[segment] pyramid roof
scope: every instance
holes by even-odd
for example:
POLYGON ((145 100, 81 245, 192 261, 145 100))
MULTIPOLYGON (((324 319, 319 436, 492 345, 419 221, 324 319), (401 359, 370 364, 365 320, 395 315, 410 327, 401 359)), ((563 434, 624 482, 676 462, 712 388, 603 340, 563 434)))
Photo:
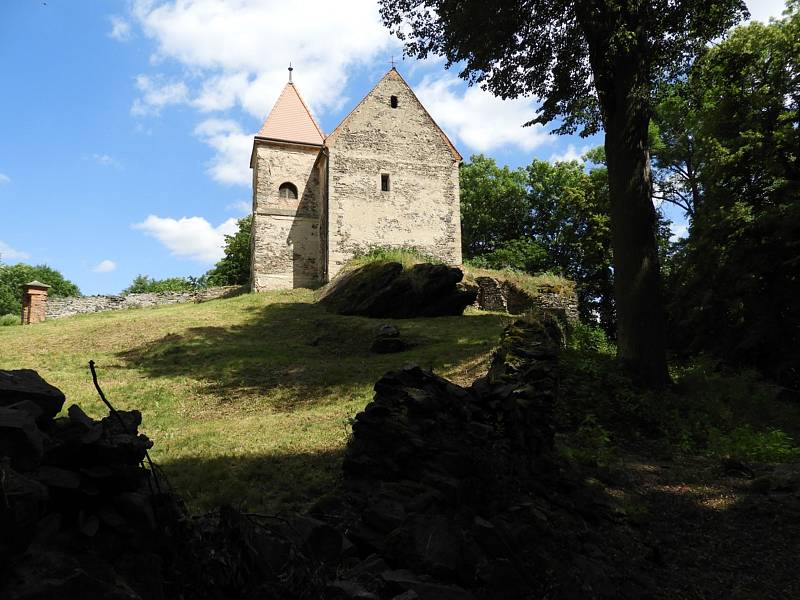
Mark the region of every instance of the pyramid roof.
POLYGON ((312 115, 293 83, 289 82, 284 88, 256 137, 275 140, 322 146, 324 142, 324 135, 312 115))

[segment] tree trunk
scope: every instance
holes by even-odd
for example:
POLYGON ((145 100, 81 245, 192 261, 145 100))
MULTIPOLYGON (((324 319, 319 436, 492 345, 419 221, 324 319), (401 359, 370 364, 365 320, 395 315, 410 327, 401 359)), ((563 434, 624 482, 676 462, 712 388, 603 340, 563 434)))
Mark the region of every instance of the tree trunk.
POLYGON ((649 114, 646 90, 638 61, 629 56, 616 61, 614 72, 606 81, 613 87, 600 95, 604 113, 605 141, 611 204, 611 222, 617 326, 618 357, 644 384, 654 388, 664 388, 669 381, 666 359, 660 273, 656 239, 656 214, 652 201, 648 134, 649 114))

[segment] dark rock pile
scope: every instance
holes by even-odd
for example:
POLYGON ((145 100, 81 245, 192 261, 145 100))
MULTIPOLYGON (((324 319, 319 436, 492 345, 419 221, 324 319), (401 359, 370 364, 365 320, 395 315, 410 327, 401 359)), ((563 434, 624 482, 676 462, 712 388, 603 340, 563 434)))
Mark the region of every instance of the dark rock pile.
POLYGON ((387 374, 376 383, 374 400, 356 417, 344 460, 344 488, 320 500, 308 514, 282 517, 244 514, 227 506, 198 518, 189 518, 174 495, 157 488, 152 472, 140 465, 150 441, 136 432, 141 418, 136 410, 94 421, 73 405, 67 417, 55 418, 64 401, 63 395, 32 372, 0 372, 0 585, 0 598, 14 600, 98 598, 137 600, 288 600, 292 599, 443 600, 550 598, 643 598, 653 591, 617 568, 625 559, 613 554, 613 537, 620 528, 613 506, 563 471, 554 457, 551 412, 558 393, 557 358, 563 339, 558 320, 544 316, 539 322, 516 322, 508 327, 487 375, 466 389, 413 365, 387 374))
POLYGON ((399 262, 375 262, 342 274, 331 282, 320 297, 319 302, 331 312, 346 315, 356 315, 379 318, 404 318, 461 315, 466 307, 474 303, 477 296, 477 287, 460 284, 463 276, 462 270, 439 264, 418 264, 405 271, 399 262))
MULTIPOLYGON (((76 405, 69 406, 67 417, 55 418, 63 406, 65 396, 30 370, 0 371, 0 540, 0 595, 4 598, 70 598, 85 597, 136 598, 134 590, 123 582, 118 574, 146 567, 151 572, 158 571, 159 557, 151 551, 158 526, 152 477, 142 464, 151 441, 137 432, 142 418, 138 411, 119 411, 99 421, 91 419, 76 405), (99 548, 103 559, 94 558, 99 548)), ((132 578, 137 584, 148 585, 146 576, 132 578)))
POLYGON ((375 336, 370 347, 370 351, 375 353, 382 354, 401 352, 407 349, 407 344, 400 336, 400 331, 392 325, 388 324, 382 324, 376 330, 375 336))

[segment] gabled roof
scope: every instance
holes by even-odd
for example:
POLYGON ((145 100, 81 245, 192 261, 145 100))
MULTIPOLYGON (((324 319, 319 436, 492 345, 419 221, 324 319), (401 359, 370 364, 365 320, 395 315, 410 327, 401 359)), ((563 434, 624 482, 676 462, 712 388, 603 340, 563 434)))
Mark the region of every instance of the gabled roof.
POLYGON ((310 111, 299 94, 293 83, 288 82, 255 138, 262 138, 320 146, 324 144, 324 135, 314 119, 310 111))
POLYGON ((370 91, 348 114, 327 137, 325 141, 326 146, 333 144, 344 126, 350 119, 357 110, 367 99, 378 86, 387 78, 391 77, 397 79, 407 87, 414 99, 433 125, 447 146, 456 161, 462 161, 463 158, 448 137, 435 121, 419 100, 411 87, 393 66, 370 91))

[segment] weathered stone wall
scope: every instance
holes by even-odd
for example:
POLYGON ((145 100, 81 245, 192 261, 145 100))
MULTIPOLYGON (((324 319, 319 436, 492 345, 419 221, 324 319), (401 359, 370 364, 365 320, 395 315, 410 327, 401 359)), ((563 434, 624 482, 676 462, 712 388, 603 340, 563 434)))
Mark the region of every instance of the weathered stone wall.
POLYGON ((322 279, 323 267, 320 239, 320 224, 321 206, 320 163, 324 164, 324 157, 320 148, 291 144, 274 143, 257 140, 253 160, 253 185, 252 282, 254 291, 302 287, 316 287, 322 279), (279 188, 285 181, 295 185, 298 191, 298 199, 280 198, 279 188))
POLYGON ((235 296, 246 292, 248 288, 240 286, 223 286, 194 291, 144 293, 121 295, 102 295, 60 298, 48 298, 46 306, 46 320, 57 319, 82 314, 170 304, 193 302, 203 302, 216 299, 235 296))
POLYGON ((458 158, 411 90, 395 71, 390 71, 326 141, 329 151, 329 224, 328 278, 332 278, 353 254, 370 246, 414 246, 450 264, 461 264, 461 238, 459 205, 458 158), (390 191, 381 191, 381 174, 389 174, 390 191), (397 96, 397 108, 391 108, 391 96, 397 96))
POLYGON ((570 322, 578 321, 578 313, 577 298, 574 292, 567 292, 544 285, 539 289, 536 295, 528 293, 510 282, 486 276, 480 276, 473 279, 479 288, 475 306, 484 310, 508 312, 510 314, 521 314, 533 309, 542 309, 561 314, 570 322))

